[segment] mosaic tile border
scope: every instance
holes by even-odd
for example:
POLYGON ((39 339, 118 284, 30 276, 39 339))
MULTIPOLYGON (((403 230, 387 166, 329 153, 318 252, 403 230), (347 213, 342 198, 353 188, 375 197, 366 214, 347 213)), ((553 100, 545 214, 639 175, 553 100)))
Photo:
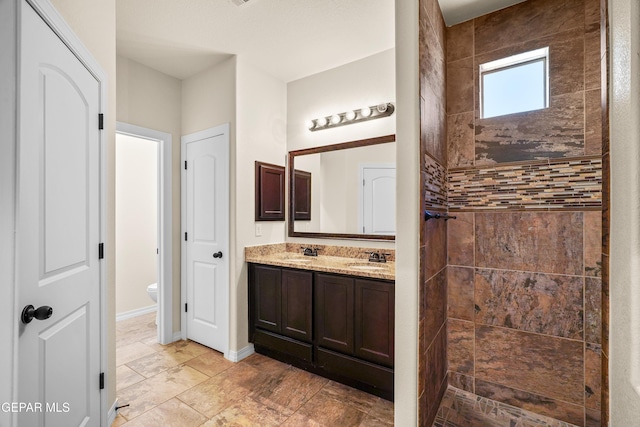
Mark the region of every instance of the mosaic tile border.
MULTIPOLYGON (((598 156, 567 159, 557 159, 539 162, 530 162, 497 166, 468 168, 456 168, 448 170, 446 195, 449 209, 453 211, 556 209, 594 209, 602 207, 602 158, 598 156)), ((431 189, 427 185, 426 192, 431 189)))
POLYGON ((425 187, 425 208, 441 210, 447 210, 447 175, 445 167, 429 155, 425 154, 425 168, 426 176, 424 185, 425 187))

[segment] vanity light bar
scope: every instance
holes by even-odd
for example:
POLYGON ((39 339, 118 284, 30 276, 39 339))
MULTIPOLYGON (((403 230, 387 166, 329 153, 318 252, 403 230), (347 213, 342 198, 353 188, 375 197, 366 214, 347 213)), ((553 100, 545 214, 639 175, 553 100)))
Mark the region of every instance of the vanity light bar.
POLYGON ((391 103, 384 103, 372 106, 359 109, 331 115, 311 120, 308 124, 308 129, 311 131, 315 131, 337 127, 361 122, 390 116, 395 112, 395 106, 391 103))

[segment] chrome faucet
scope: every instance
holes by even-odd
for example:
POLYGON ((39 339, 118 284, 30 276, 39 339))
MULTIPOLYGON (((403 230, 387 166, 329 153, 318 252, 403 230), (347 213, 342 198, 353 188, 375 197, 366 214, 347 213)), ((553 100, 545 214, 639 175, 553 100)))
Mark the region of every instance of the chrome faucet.
POLYGON ((300 248, 303 249, 303 255, 306 256, 313 256, 317 257, 318 255, 318 250, 322 250, 320 248, 302 247, 300 248))
POLYGON ((386 263, 387 261, 387 257, 391 255, 387 253, 371 252, 370 251, 368 260, 369 262, 386 263))

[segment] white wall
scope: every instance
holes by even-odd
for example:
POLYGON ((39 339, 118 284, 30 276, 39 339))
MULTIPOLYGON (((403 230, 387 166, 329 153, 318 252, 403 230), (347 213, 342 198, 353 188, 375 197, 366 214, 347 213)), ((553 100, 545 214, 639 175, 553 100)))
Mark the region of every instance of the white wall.
POLYGON ((610 40, 611 53, 610 60, 610 111, 611 139, 610 144, 611 178, 610 305, 610 346, 609 363, 610 405, 610 424, 615 427, 637 425, 640 418, 640 318, 640 225, 640 184, 638 177, 640 162, 640 51, 640 6, 637 0, 609 0, 610 40))
POLYGON ((285 221, 260 221, 263 236, 255 236, 255 191, 254 164, 256 160, 284 166, 286 159, 286 126, 287 112, 286 84, 260 70, 238 57, 237 66, 236 152, 234 173, 236 177, 235 188, 236 235, 235 262, 232 266, 230 299, 231 305, 231 337, 230 348, 236 351, 248 346, 248 317, 247 266, 244 260, 244 246, 285 242, 285 221))
POLYGON ((180 331, 180 276, 181 266, 180 249, 180 187, 180 142, 182 122, 182 82, 179 80, 124 57, 117 56, 117 121, 171 134, 172 138, 172 166, 171 170, 172 194, 172 223, 173 228, 172 239, 173 252, 172 273, 173 305, 173 332, 180 331))
POLYGON ((157 211, 158 195, 158 142, 117 133, 116 138, 116 314, 123 313, 155 305, 147 293, 147 286, 152 283, 157 283, 158 259, 156 252, 158 245, 157 211))
MULTIPOLYGON (((295 150, 387 135, 396 133, 396 122, 397 112, 386 118, 314 132, 308 131, 307 124, 310 119, 387 102, 396 102, 396 69, 395 49, 390 49, 368 57, 310 76, 288 83, 287 88, 287 151, 295 150)), ((372 246, 372 241, 297 238, 287 237, 287 241, 298 241, 303 242, 316 241, 323 244, 335 244, 349 246, 372 246)), ((394 242, 375 242, 374 246, 382 248, 395 248, 394 242)), ((314 225, 304 224, 302 228, 312 229, 314 225)), ((314 200, 315 186, 312 192, 312 205, 314 200)))
POLYGON ((396 38, 397 136, 397 186, 396 203, 398 207, 396 220, 397 228, 396 240, 395 331, 395 369, 394 384, 395 396, 394 417, 396 426, 417 426, 418 393, 418 318, 420 254, 420 219, 421 207, 419 202, 420 186, 420 170, 419 166, 420 146, 419 80, 418 28, 419 0, 402 0, 395 3, 396 21, 396 38))

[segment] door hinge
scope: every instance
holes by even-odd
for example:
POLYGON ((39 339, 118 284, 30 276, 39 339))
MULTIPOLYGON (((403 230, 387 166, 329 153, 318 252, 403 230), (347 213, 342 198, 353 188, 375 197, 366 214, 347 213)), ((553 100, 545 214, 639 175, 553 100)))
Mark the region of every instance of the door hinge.
POLYGON ((99 248, 98 259, 103 259, 104 257, 104 243, 99 243, 99 248))
POLYGON ((186 231, 184 234, 184 238, 186 242, 188 239, 187 240, 188 236, 188 234, 186 231))
POLYGON ((184 169, 187 170, 187 162, 185 159, 184 164, 184 169))
POLYGON ((99 389, 101 390, 105 388, 105 384, 104 373, 105 372, 100 373, 99 384, 99 389))
POLYGON ((188 305, 189 304, 185 303, 185 312, 188 312, 188 305))
POLYGON ((100 113, 98 119, 98 128, 99 130, 103 130, 104 128, 104 114, 100 113))

